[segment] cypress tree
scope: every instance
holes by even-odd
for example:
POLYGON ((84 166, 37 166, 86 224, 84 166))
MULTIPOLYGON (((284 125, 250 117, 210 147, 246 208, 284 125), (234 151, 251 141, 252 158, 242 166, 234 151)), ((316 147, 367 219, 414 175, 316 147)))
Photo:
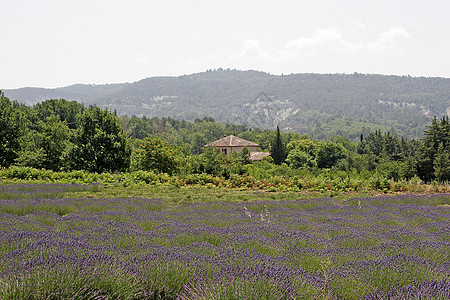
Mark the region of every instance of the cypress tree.
POLYGON ((282 140, 279 128, 279 126, 277 126, 276 138, 275 139, 271 146, 271 155, 274 161, 274 163, 278 165, 284 162, 286 158, 286 148, 282 140))

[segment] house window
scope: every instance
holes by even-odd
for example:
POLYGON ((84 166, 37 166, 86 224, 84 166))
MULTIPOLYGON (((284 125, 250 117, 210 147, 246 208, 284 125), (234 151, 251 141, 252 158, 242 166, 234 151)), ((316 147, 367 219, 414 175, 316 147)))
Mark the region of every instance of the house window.
POLYGON ((225 148, 223 148, 222 151, 226 156, 227 154, 227 149, 225 148))

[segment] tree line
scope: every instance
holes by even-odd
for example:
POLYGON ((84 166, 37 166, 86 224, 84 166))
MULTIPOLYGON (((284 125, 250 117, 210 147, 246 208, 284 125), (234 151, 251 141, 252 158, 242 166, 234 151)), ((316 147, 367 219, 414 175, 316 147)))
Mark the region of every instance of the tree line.
POLYGON ((50 99, 29 107, 10 100, 0 91, 0 167, 21 166, 58 171, 85 170, 91 172, 126 172, 132 170, 148 170, 171 174, 186 174, 205 173, 228 178, 234 174, 268 176, 268 170, 285 175, 303 172, 321 172, 332 168, 361 176, 377 175, 388 179, 407 180, 416 177, 428 182, 435 180, 443 182, 450 180, 450 126, 448 117, 433 118, 425 131, 422 140, 410 139, 379 130, 361 134, 358 143, 337 135, 327 140, 317 140, 307 135, 277 130, 263 130, 242 125, 220 123, 209 117, 196 119, 192 122, 167 118, 127 116, 118 116, 115 112, 93 105, 86 107, 78 102, 61 99, 50 99), (270 151, 272 156, 260 162, 249 162, 247 150, 228 156, 203 145, 230 134, 258 143, 262 151, 270 151))

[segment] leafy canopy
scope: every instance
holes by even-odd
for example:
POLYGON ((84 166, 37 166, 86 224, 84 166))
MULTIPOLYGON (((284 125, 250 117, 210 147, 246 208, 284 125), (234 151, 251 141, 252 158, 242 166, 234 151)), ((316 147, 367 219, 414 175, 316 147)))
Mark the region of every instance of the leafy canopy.
POLYGON ((103 110, 96 106, 91 106, 82 113, 78 115, 77 121, 79 128, 75 131, 72 148, 69 151, 69 160, 72 169, 81 169, 96 173, 109 172, 124 171, 128 169, 130 164, 131 149, 121 124, 117 116, 107 110, 103 110))
POLYGON ((158 138, 145 138, 143 142, 140 145, 138 149, 134 152, 133 159, 134 168, 141 170, 150 171, 156 171, 160 173, 167 173, 171 175, 178 172, 180 168, 180 164, 178 154, 175 148, 158 138))
POLYGON ((0 167, 9 167, 19 155, 19 153, 22 147, 22 143, 26 130, 26 125, 27 121, 21 110, 18 109, 18 102, 11 102, 8 98, 4 96, 4 94, 0 89, 0 167))

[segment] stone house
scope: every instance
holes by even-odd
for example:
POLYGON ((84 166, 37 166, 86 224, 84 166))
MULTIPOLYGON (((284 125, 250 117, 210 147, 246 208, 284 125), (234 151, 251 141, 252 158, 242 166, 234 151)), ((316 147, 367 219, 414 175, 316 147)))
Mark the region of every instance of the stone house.
POLYGON ((270 156, 270 152, 258 152, 259 145, 255 143, 246 140, 232 135, 229 136, 225 136, 218 140, 208 144, 204 147, 209 147, 214 146, 220 151, 227 155, 231 155, 234 152, 241 152, 244 147, 248 148, 250 152, 250 160, 261 160, 265 157, 270 156))

